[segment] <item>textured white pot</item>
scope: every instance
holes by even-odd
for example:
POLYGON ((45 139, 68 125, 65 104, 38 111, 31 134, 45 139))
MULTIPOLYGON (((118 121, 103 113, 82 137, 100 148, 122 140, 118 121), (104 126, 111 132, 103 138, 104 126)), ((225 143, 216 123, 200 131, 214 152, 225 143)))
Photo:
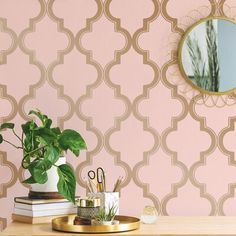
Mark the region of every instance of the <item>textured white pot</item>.
POLYGON ((113 223, 113 221, 101 221, 100 224, 103 225, 112 225, 113 223))
MULTIPOLYGON (((57 185, 59 178, 57 172, 57 168, 53 166, 47 171, 48 179, 49 180, 45 183, 43 184, 32 184, 31 187, 31 191, 38 192, 58 192, 57 185)), ((60 157, 58 161, 54 164, 58 165, 65 164, 66 162, 66 158, 64 157, 60 157)))
POLYGON ((102 221, 92 220, 92 225, 113 225, 113 221, 102 221))

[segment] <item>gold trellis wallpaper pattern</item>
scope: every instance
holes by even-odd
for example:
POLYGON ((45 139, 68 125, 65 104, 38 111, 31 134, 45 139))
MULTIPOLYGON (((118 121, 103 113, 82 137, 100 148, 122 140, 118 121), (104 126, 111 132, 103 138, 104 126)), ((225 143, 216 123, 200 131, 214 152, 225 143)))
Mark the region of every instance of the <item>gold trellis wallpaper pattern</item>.
MULTIPOLYGON (((0 122, 8 121, 21 122, 28 119, 27 112, 33 108, 39 108, 53 118, 60 127, 72 127, 78 129, 87 141, 88 151, 76 159, 68 155, 68 160, 75 168, 78 181, 78 196, 86 193, 84 179, 88 170, 102 165, 107 173, 110 189, 118 176, 124 176, 121 194, 121 214, 139 215, 145 204, 154 204, 161 215, 236 215, 235 189, 236 185, 236 167, 234 153, 236 147, 235 116, 235 100, 222 97, 205 97, 188 87, 179 73, 176 58, 177 45, 186 28, 201 18, 211 15, 225 15, 232 18, 236 15, 235 1, 191 0, 50 0, 0 0, 0 122)), ((25 177, 20 165, 21 154, 5 144, 0 148, 0 229, 4 228, 11 217, 14 196, 26 195, 28 189, 19 182, 25 177)))

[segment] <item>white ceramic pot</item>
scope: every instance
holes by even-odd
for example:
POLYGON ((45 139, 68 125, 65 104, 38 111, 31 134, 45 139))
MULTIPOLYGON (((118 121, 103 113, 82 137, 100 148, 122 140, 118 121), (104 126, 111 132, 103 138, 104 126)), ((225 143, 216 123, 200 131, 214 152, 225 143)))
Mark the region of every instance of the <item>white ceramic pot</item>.
MULTIPOLYGON (((46 183, 42 184, 32 184, 31 187, 31 191, 36 192, 58 192, 57 185, 59 178, 57 172, 57 168, 54 166, 52 166, 47 172, 48 177, 48 181, 46 183)), ((54 164, 58 165, 65 164, 66 162, 66 158, 64 157, 60 157, 58 161, 54 164)))
POLYGON ((113 221, 102 221, 92 220, 92 225, 113 225, 113 221))
POLYGON ((113 221, 101 221, 100 224, 103 225, 112 225, 113 223, 113 221))

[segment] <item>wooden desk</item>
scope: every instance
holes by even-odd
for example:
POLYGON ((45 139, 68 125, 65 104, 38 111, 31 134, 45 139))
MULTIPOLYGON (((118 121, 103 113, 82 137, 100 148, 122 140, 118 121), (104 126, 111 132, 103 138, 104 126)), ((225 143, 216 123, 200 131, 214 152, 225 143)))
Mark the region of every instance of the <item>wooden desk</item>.
MULTIPOLYGON (((142 236, 157 235, 170 235, 174 236, 193 235, 205 235, 203 236, 212 235, 232 235, 236 236, 236 217, 227 217, 221 216, 213 217, 174 217, 166 216, 159 218, 156 224, 152 225, 148 225, 142 224, 139 230, 132 231, 123 233, 118 233, 112 234, 114 236, 119 235, 142 236)), ((74 235, 83 236, 87 236, 90 234, 85 234, 65 233, 61 232, 53 231, 50 224, 44 224, 34 225, 12 222, 0 235, 3 236, 24 236, 28 235, 35 236, 52 236, 61 235, 76 236, 74 235)), ((107 236, 111 234, 95 234, 95 236, 103 235, 107 236)))

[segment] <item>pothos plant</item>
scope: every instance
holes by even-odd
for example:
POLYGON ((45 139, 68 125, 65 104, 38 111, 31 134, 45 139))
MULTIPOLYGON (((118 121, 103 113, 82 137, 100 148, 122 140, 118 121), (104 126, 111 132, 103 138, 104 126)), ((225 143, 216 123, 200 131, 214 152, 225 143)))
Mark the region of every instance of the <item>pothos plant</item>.
POLYGON ((59 127, 52 127, 52 120, 47 116, 39 111, 31 110, 28 115, 36 116, 39 120, 41 124, 37 124, 34 120, 28 121, 21 125, 22 130, 22 134, 18 135, 15 130, 15 123, 4 123, 0 125, 0 132, 6 129, 12 130, 14 136, 19 140, 19 146, 6 139, 0 133, 0 143, 6 142, 14 147, 23 151, 23 156, 21 164, 23 168, 28 170, 31 176, 22 182, 24 183, 31 184, 37 183, 42 184, 46 183, 48 179, 47 172, 51 167, 56 166, 59 179, 57 184, 58 192, 62 194, 65 198, 74 203, 75 203, 75 198, 76 178, 73 169, 67 164, 57 165, 56 163, 63 154, 69 150, 76 156, 78 157, 80 153, 80 150, 86 149, 86 143, 80 134, 74 130, 70 129, 66 129, 62 131, 59 127))

